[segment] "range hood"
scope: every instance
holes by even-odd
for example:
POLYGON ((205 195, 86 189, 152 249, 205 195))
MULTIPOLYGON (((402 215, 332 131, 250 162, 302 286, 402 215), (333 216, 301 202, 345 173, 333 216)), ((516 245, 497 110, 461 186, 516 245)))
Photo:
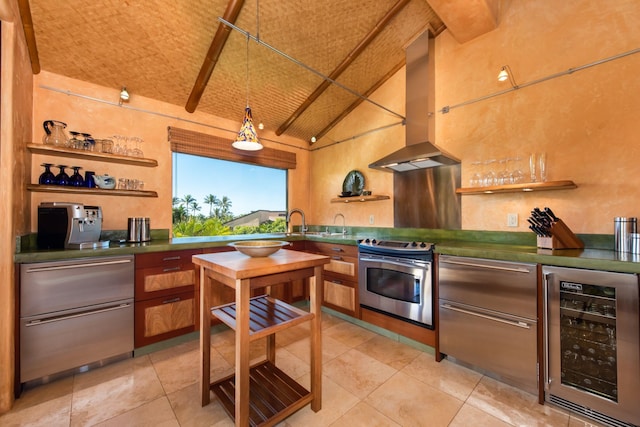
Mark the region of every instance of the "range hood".
POLYGON ((405 122, 406 146, 369 165, 370 168, 378 169, 393 172, 402 172, 435 167, 439 166, 459 164, 460 160, 445 152, 429 141, 435 133, 429 126, 430 115, 435 111, 435 101, 434 97, 435 87, 433 54, 429 55, 429 51, 434 45, 434 40, 426 31, 407 47, 406 52, 406 118, 405 122))

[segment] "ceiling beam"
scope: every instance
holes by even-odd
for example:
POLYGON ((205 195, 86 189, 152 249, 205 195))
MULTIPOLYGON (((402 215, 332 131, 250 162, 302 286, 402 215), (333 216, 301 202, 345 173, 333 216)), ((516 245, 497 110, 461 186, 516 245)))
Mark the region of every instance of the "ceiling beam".
MULTIPOLYGON (((347 56, 334 70, 328 77, 332 80, 336 80, 353 62, 386 26, 409 2, 409 0, 398 0, 396 4, 392 7, 374 27, 364 38, 347 56)), ((285 132, 314 101, 318 99, 325 90, 330 87, 331 83, 328 79, 323 81, 282 125, 276 131, 276 135, 280 135, 285 132)))
MULTIPOLYGON (((319 140, 324 136, 336 125, 358 106, 365 100, 362 98, 358 98, 324 128, 314 136, 319 140)), ((364 97, 368 97, 372 94, 386 82, 390 78, 406 64, 404 59, 399 63, 395 65, 392 69, 377 82, 364 93, 364 97)))
MULTIPOLYGON (((186 111, 193 113, 198 105, 223 49, 231 32, 231 28, 220 22, 197 78, 190 95, 185 106, 186 111)), ((244 4, 244 0, 230 0, 224 14, 223 19, 231 24, 235 24, 237 18, 244 4)))
POLYGON ((29 0, 18 0, 18 6, 21 17, 22 25, 25 36, 32 69, 33 74, 38 74, 41 70, 35 36, 31 12, 30 9, 29 0))

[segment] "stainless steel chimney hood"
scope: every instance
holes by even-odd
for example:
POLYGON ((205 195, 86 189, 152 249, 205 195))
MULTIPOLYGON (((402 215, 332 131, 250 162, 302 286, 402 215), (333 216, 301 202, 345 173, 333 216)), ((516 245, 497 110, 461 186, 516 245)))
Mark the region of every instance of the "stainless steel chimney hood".
MULTIPOLYGON (((369 165, 368 167, 383 170, 401 172, 447 165, 459 164, 460 160, 439 148, 430 142, 429 116, 435 111, 435 81, 433 74, 435 69, 433 55, 429 51, 435 43, 426 31, 407 47, 406 52, 406 118, 405 122, 406 140, 406 146, 369 165)), ((431 134, 436 133, 431 130, 431 134)))

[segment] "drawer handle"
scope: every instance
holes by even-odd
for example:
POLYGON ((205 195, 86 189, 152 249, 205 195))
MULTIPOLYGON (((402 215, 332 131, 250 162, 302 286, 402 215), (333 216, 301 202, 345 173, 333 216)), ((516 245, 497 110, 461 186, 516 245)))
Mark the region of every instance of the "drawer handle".
POLYGON ((340 280, 331 280, 331 282, 335 284, 341 285, 344 283, 340 280))
POLYGON ((165 272, 178 271, 182 268, 178 266, 179 267, 175 267, 167 268, 163 269, 163 272, 165 272))
POLYGON ((161 303, 163 304, 166 304, 178 302, 182 299, 180 297, 176 297, 171 299, 165 300, 161 303))
POLYGON ((531 271, 526 268, 502 267, 503 266, 489 265, 469 262, 465 262, 449 260, 441 259, 440 262, 444 263, 464 266, 481 268, 497 270, 514 272, 519 273, 530 273, 531 271))
POLYGON ((343 250, 342 248, 336 247, 332 247, 331 250, 335 252, 342 252, 343 250))
POLYGON ((344 259, 340 256, 335 255, 331 257, 333 258, 332 259, 336 260, 340 260, 344 259))
POLYGON ((492 316, 461 308, 453 306, 449 304, 442 304, 441 307, 442 308, 466 314, 472 316, 474 316, 501 323, 525 329, 531 329, 530 325, 524 322, 519 321, 515 321, 504 319, 498 317, 492 316))
POLYGON ((180 260, 181 258, 181 256, 173 256, 171 257, 167 257, 163 258, 163 261, 180 260))

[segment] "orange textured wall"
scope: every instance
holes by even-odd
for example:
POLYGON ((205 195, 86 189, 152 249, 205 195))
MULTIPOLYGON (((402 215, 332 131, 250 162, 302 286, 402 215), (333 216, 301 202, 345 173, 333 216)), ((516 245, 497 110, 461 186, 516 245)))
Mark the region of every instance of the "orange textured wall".
MULTIPOLYGON (((531 152, 546 152, 548 157, 548 180, 573 180, 579 187, 573 190, 462 196, 462 228, 472 230, 529 231, 526 219, 533 207, 550 206, 575 232, 612 234, 614 216, 640 216, 640 190, 635 181, 640 172, 637 119, 640 115, 640 80, 636 77, 640 66, 640 52, 626 57, 475 103, 451 109, 448 114, 436 113, 436 144, 462 159, 462 183, 467 187, 473 170, 472 162, 518 156, 525 157, 531 152), (519 227, 510 228, 506 225, 508 212, 519 214, 519 227)), ((461 45, 446 31, 436 38, 436 107, 453 106, 510 88, 509 82, 497 82, 497 75, 502 65, 509 64, 518 85, 638 48, 640 37, 640 2, 629 0, 607 2, 570 0, 561 2, 545 1, 502 1, 497 29, 461 45)), ((332 204, 328 202, 340 189, 344 177, 351 168, 362 171, 375 192, 393 194, 391 176, 367 168, 369 163, 404 144, 404 128, 399 127, 351 138, 394 121, 392 116, 364 103, 320 141, 317 147, 344 140, 333 147, 311 152, 311 201, 315 222, 331 224, 336 211, 344 212, 349 225, 368 225, 369 213, 376 213, 376 226, 393 226, 393 206, 391 202, 373 202, 350 206, 332 204)), ((404 114, 404 73, 403 69, 372 96, 384 106, 404 114)))
MULTIPOLYGON (((50 73, 42 72, 34 78, 33 127, 34 142, 41 143, 44 132, 42 126, 43 120, 54 119, 67 123, 67 130, 89 133, 98 139, 115 135, 143 137, 142 149, 145 157, 158 160, 158 167, 150 168, 95 161, 78 160, 34 154, 31 172, 31 182, 36 182, 43 169, 40 164, 44 162, 71 165, 69 162, 100 174, 108 174, 117 178, 126 177, 145 181, 145 190, 158 191, 158 198, 91 196, 34 192, 31 196, 32 205, 31 230, 37 230, 37 218, 34 211, 41 201, 75 201, 102 206, 104 219, 103 228, 107 230, 126 230, 128 216, 149 216, 153 228, 171 229, 172 199, 172 161, 170 148, 167 138, 167 127, 174 126, 233 139, 241 123, 221 119, 204 113, 189 114, 182 108, 131 94, 130 102, 122 106, 117 105, 120 89, 102 87, 50 73)), ((290 171, 289 206, 296 205, 307 208, 308 154, 304 142, 296 139, 277 137, 271 132, 264 130, 259 133, 264 146, 296 152, 298 167, 290 171), (271 141, 280 141, 288 144, 286 148, 271 141)))

